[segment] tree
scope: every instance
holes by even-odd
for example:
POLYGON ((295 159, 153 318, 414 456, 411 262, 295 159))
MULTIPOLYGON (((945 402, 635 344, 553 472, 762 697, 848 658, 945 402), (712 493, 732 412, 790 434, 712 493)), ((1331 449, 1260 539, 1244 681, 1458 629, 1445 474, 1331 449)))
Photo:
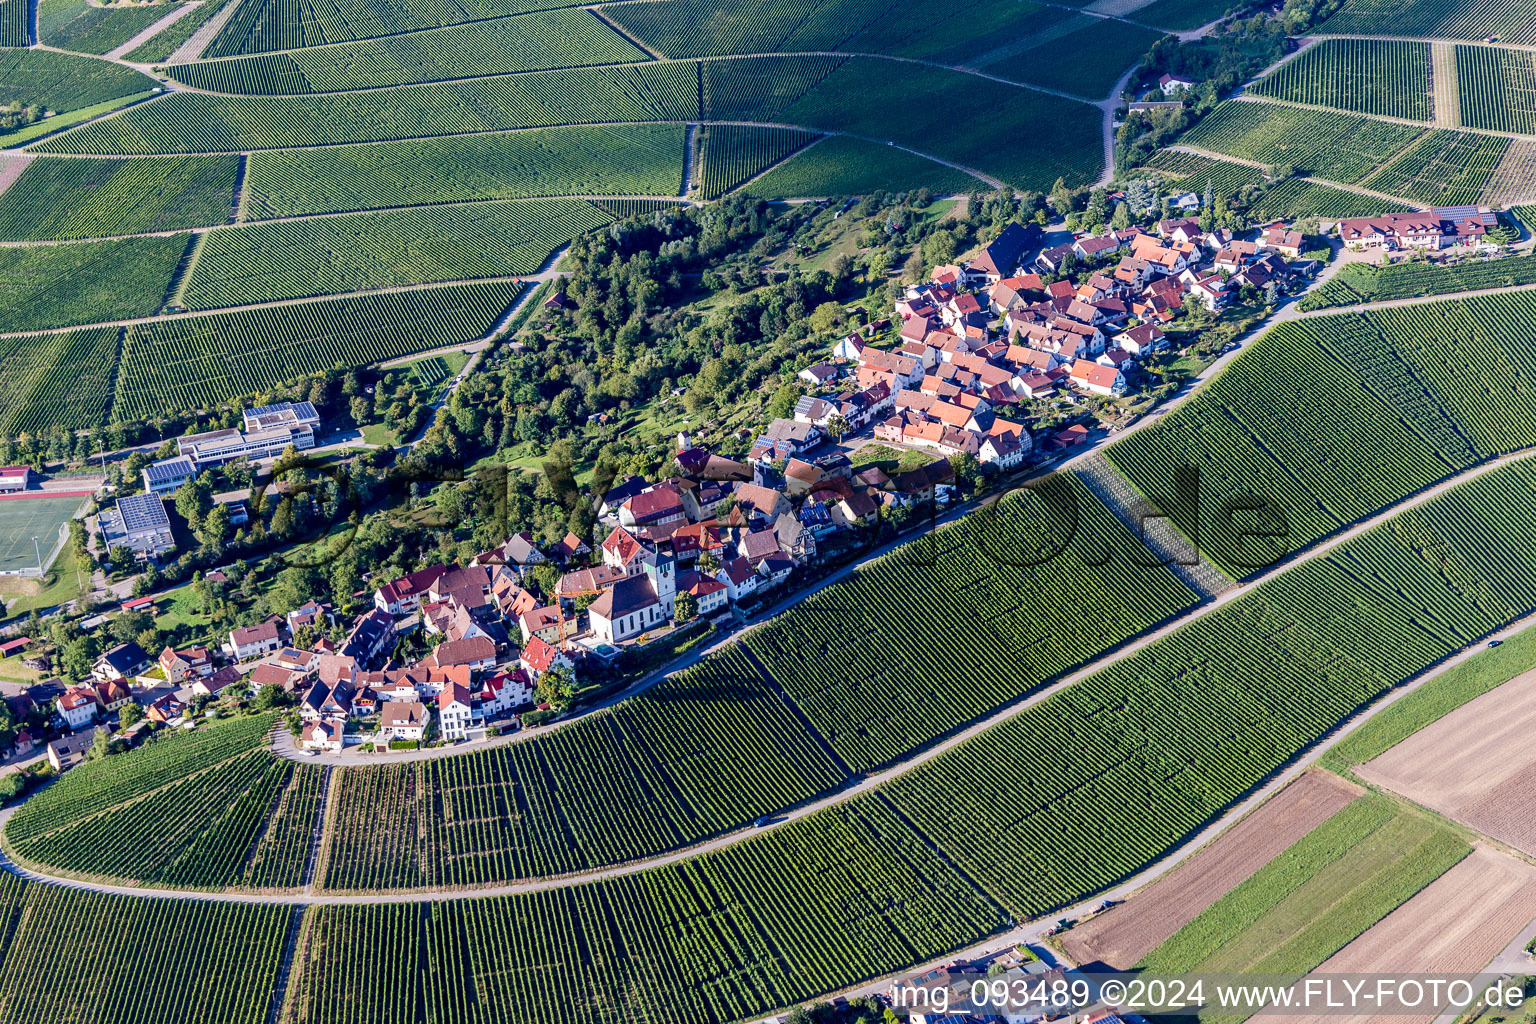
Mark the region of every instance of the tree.
POLYGON ((931 233, 922 243, 922 254, 926 262, 931 265, 942 265, 951 263, 956 257, 956 241, 954 236, 949 230, 941 229, 931 233))
POLYGON ((1062 177, 1058 177, 1050 193, 1050 202, 1058 216, 1064 217, 1066 213, 1071 212, 1074 205, 1073 193, 1068 187, 1062 177))
POLYGON ((906 284, 915 284, 921 281, 925 275, 927 267, 921 252, 914 250, 904 263, 902 279, 906 284))
POLYGON ((111 546, 108 552, 108 561, 115 568, 129 566, 134 560, 133 552, 127 546, 119 544, 111 546))
POLYGON ((206 477, 198 477, 186 481, 176 492, 175 505, 177 511, 187 523, 190 528, 195 531, 200 527, 204 515, 212 505, 212 486, 206 477))
POLYGON ((108 756, 113 753, 113 742, 110 734, 104 729, 100 729, 95 733, 92 743, 85 756, 87 760, 98 760, 108 756))
POLYGON ((1110 227, 1118 231, 1131 226, 1130 207, 1128 201, 1117 204, 1110 222, 1110 227))
POLYGON ((834 437, 840 442, 848 430, 850 425, 844 416, 838 412, 828 419, 827 428, 827 432, 834 437))
POLYGON ((551 604, 557 600, 556 594, 561 575, 557 569, 549 562, 541 562, 531 567, 528 574, 532 581, 551 604))
POLYGON ((556 667, 548 669, 540 675, 535 688, 536 702, 543 704, 548 704, 552 709, 563 710, 574 695, 575 687, 573 678, 568 670, 556 667))
POLYGON ((808 323, 812 331, 819 334, 824 334, 835 330, 840 326, 844 316, 843 306, 834 301, 828 301, 819 305, 813 310, 808 319, 808 323))
POLYGON ((774 393, 767 405, 766 414, 769 419, 786 418, 792 415, 795 406, 802 394, 800 385, 792 380, 780 386, 774 393))
POLYGON ((349 412, 354 423, 359 426, 365 425, 372 420, 372 407, 367 397, 363 395, 356 395, 349 401, 349 412))
POLYGON ((120 727, 124 732, 143 719, 144 713, 141 706, 135 702, 130 702, 122 707, 119 711, 119 719, 120 727))
POLYGON ((262 686, 256 694, 253 703, 253 709, 259 712, 270 710, 283 704, 283 690, 276 684, 270 683, 262 686))
POLYGON ((698 603, 693 594, 683 591, 676 595, 674 607, 674 619, 680 625, 691 621, 698 615, 698 603))
POLYGON ((891 255, 887 250, 877 249, 870 254, 867 261, 867 273, 870 279, 883 279, 888 276, 892 262, 891 255))
POLYGON ((985 480, 981 464, 975 455, 968 452, 960 452, 950 457, 948 461, 956 479, 979 487, 985 480))
POLYGON ((222 555, 232 526, 228 506, 220 504, 213 507, 203 518, 201 529, 198 534, 202 541, 204 551, 212 558, 217 559, 222 555))

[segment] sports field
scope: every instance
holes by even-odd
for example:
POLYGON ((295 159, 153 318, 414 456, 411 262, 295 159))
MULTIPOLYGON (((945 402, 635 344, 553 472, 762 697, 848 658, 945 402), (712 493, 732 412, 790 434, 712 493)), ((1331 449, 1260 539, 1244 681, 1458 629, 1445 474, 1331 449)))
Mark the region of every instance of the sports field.
POLYGON ((81 510, 88 495, 84 492, 66 492, 62 495, 14 496, 0 497, 0 572, 36 568, 38 563, 37 550, 41 550, 45 560, 57 540, 61 528, 81 510))

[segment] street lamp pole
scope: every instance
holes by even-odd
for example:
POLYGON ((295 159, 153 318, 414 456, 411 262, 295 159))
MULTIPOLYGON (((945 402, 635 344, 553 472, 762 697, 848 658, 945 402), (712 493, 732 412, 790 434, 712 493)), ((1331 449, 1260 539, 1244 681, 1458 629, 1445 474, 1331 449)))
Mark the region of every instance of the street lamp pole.
POLYGON ((38 542, 38 537, 34 535, 32 538, 34 541, 34 546, 38 565, 39 573, 41 574, 43 567, 41 562, 40 549, 38 542))

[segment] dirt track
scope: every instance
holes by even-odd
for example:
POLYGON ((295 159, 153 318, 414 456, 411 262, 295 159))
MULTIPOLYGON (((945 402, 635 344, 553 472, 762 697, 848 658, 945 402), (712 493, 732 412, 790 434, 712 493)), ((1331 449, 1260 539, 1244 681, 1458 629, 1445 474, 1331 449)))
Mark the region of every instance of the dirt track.
MULTIPOLYGON (((1482 969, 1536 913, 1536 868, 1486 847, 1478 847, 1466 858, 1322 964, 1315 973, 1474 973, 1482 969)), ((1432 1021, 1436 1015, 1432 1010, 1420 1015, 1288 1016, 1284 1019, 1302 1024, 1362 1024, 1369 1021, 1397 1024, 1432 1021)))
POLYGON ((1536 729, 1536 673, 1533 669, 1473 700, 1355 770, 1362 779, 1392 790, 1528 854, 1536 855, 1536 788, 1529 782, 1536 765, 1536 747, 1529 741, 1536 729))
POLYGON ((1080 965, 1100 961, 1118 970, 1126 970, 1275 856, 1360 795, 1363 790, 1327 772, 1311 772, 1304 775, 1181 866, 1123 904, 1069 931, 1062 943, 1068 954, 1080 965))

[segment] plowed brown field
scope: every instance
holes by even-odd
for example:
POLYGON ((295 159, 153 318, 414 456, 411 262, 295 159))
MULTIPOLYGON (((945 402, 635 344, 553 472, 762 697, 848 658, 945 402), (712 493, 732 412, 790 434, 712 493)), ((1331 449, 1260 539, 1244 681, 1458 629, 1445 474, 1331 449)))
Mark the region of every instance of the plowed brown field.
MULTIPOLYGON (((1467 857, 1319 966, 1316 973, 1475 973, 1485 967, 1536 914, 1536 867, 1480 845, 1467 857)), ((1421 1016, 1364 1014, 1350 1017, 1336 1015, 1286 1016, 1300 1024, 1362 1024, 1367 1021, 1400 1024, 1431 1021, 1436 1014, 1427 1012, 1421 1016)))
POLYGON ((1528 854, 1536 855, 1536 787, 1530 783, 1536 760, 1536 671, 1527 672, 1480 696, 1423 729, 1355 770, 1357 774, 1528 854))
POLYGON ((1069 931, 1063 938, 1063 948, 1080 964, 1100 961, 1117 970, 1127 969, 1297 840, 1356 798, 1362 790, 1327 772, 1310 772, 1300 777, 1222 835, 1130 900, 1069 931))

